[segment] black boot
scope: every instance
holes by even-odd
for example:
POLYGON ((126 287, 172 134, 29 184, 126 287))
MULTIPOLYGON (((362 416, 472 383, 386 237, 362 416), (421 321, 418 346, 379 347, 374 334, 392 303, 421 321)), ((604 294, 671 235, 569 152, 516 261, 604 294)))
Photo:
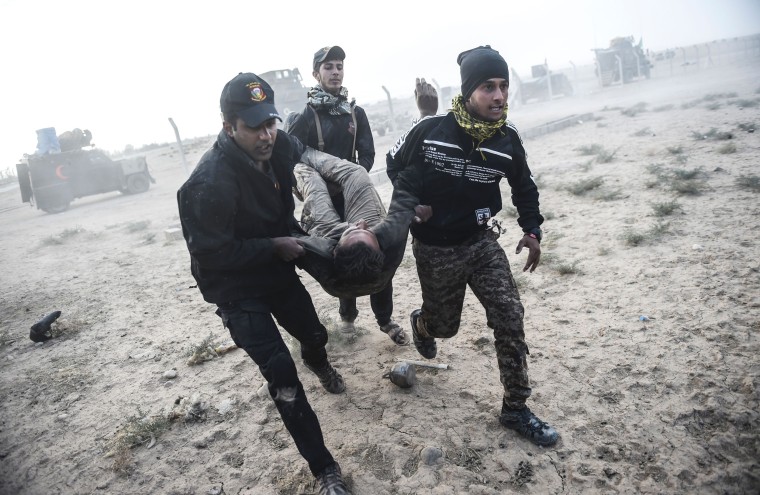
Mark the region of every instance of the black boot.
POLYGON ((351 494, 346 487, 342 479, 342 475, 340 467, 338 463, 334 463, 323 470, 316 476, 319 487, 319 495, 351 495, 351 494))
POLYGON ((527 406, 519 410, 510 409, 503 405, 500 417, 500 423, 506 427, 516 431, 534 443, 540 446, 549 446, 554 445, 557 441, 559 436, 556 430, 535 416, 527 406))
POLYGON ((331 366, 329 362, 325 362, 324 366, 317 368, 310 365, 304 362, 306 367, 317 375, 323 387, 329 392, 334 394, 338 394, 345 391, 345 384, 341 375, 331 366))
POLYGON ((421 309, 415 309, 410 316, 410 320, 414 345, 419 353, 421 355, 427 359, 432 359, 436 357, 437 353, 437 346, 434 338, 428 337, 420 337, 417 330, 417 322, 421 314, 421 309))

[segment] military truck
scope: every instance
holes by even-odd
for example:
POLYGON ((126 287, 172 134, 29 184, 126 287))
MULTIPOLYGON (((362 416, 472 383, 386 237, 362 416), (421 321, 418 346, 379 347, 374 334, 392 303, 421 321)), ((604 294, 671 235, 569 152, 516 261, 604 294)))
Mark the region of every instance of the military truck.
POLYGON ((633 36, 618 37, 611 40, 609 48, 603 49, 593 49, 596 55, 596 73, 602 86, 608 86, 614 84, 623 84, 631 82, 642 77, 650 78, 650 69, 654 66, 648 59, 642 47, 642 39, 635 45, 633 36))
POLYGON ((37 208, 49 213, 59 213, 67 210, 74 199, 90 195, 115 191, 119 191, 124 194, 134 194, 147 191, 154 180, 149 171, 145 157, 140 156, 118 160, 113 160, 100 149, 76 149, 69 151, 29 155, 16 165, 22 200, 31 204, 35 204, 37 208))
POLYGON ((300 71, 296 68, 291 69, 285 69, 275 70, 259 74, 261 78, 265 80, 271 86, 275 93, 275 106, 283 119, 292 112, 299 112, 304 109, 307 101, 307 92, 309 88, 303 85, 300 71))
POLYGON ((535 65, 531 67, 531 78, 527 79, 523 79, 512 69, 512 76, 511 91, 510 100, 519 102, 521 104, 537 101, 545 101, 550 100, 559 96, 572 96, 574 93, 573 87, 569 79, 564 73, 551 71, 545 63, 540 65, 535 65))

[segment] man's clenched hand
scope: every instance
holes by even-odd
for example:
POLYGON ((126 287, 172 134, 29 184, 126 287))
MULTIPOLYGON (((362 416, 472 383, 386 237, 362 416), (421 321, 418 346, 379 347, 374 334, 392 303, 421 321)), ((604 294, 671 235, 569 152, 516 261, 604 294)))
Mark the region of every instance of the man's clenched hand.
POLYGON ((293 237, 278 237, 272 239, 275 254, 281 259, 286 262, 291 261, 305 254, 305 250, 299 241, 293 237))

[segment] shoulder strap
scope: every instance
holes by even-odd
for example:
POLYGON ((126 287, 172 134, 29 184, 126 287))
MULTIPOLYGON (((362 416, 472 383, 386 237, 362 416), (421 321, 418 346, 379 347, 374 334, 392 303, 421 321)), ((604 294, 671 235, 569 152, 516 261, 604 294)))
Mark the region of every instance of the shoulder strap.
POLYGON ((358 130, 357 122, 355 114, 355 109, 353 105, 351 107, 351 115, 354 127, 353 145, 352 150, 351 156, 354 163, 358 163, 356 152, 356 142, 358 130))
POLYGON ((313 113, 315 120, 317 134, 318 140, 318 150, 322 152, 324 151, 324 141, 322 133, 321 122, 317 112, 312 106, 308 105, 307 106, 313 113))

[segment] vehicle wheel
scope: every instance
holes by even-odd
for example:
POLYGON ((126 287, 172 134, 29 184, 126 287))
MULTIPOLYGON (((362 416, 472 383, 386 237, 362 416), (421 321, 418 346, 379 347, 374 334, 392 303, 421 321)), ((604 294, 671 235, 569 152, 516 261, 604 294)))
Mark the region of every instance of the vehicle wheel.
POLYGON ((127 184, 126 188, 123 192, 130 194, 142 193, 148 190, 150 185, 150 182, 148 178, 145 174, 140 173, 138 174, 134 174, 127 177, 127 184))
POLYGON ((61 213, 69 209, 70 202, 61 203, 52 205, 46 205, 40 208, 47 213, 54 214, 61 213))

